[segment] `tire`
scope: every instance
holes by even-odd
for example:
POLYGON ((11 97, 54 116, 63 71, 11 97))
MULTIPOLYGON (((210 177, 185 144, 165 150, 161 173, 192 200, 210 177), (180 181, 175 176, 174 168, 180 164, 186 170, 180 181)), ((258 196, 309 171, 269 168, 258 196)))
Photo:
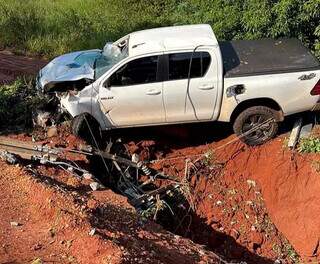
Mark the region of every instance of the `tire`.
POLYGON ((72 133, 85 141, 89 144, 95 147, 99 147, 100 149, 102 142, 102 137, 101 128, 99 124, 91 115, 87 114, 82 114, 80 115, 75 117, 72 122, 72 133))
POLYGON ((263 144, 273 138, 277 134, 278 130, 278 125, 275 110, 268 107, 262 106, 255 106, 246 109, 237 116, 233 124, 233 129, 236 135, 245 143, 252 146, 259 145, 263 144))

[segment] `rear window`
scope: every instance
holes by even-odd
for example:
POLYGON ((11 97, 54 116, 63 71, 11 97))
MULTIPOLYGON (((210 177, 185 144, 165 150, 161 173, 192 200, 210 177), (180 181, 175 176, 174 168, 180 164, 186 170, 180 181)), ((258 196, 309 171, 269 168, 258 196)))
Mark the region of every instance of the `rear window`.
POLYGON ((211 60, 210 54, 207 52, 194 52, 196 53, 189 52, 184 53, 169 54, 169 80, 175 80, 186 79, 188 78, 191 56, 192 58, 192 63, 191 67, 190 78, 198 78, 203 77, 206 73, 209 67, 211 60))

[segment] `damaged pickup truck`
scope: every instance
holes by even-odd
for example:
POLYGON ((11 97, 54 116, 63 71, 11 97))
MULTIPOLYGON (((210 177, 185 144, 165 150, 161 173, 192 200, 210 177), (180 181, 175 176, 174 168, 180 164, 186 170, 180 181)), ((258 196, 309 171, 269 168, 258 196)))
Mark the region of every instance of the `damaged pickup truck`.
POLYGON ((320 100, 320 63, 297 39, 270 40, 271 39, 218 42, 210 25, 188 25, 145 30, 132 33, 113 43, 107 43, 103 50, 80 51, 58 57, 41 70, 37 79, 38 88, 44 92, 53 93, 59 98, 61 108, 73 117, 73 132, 78 135, 88 117, 91 121, 93 130, 99 129, 106 130, 129 127, 215 121, 231 122, 235 133, 246 143, 250 145, 262 144, 276 135, 279 122, 283 121, 285 116, 304 111, 318 109, 320 100))

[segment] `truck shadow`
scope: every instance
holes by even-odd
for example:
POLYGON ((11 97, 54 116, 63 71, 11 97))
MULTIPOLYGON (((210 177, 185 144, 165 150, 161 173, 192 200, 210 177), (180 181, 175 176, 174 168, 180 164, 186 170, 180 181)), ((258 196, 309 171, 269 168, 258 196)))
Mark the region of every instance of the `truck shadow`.
MULTIPOLYGON (((111 137, 113 141, 120 139, 122 143, 132 145, 136 147, 147 145, 151 153, 159 153, 163 156, 172 152, 173 149, 177 150, 189 147, 195 147, 216 142, 230 138, 230 141, 234 139, 232 127, 230 123, 216 122, 207 122, 203 123, 198 123, 175 125, 171 125, 148 127, 118 129, 105 133, 106 140, 111 137)), ((314 115, 309 112, 295 115, 285 118, 284 122, 280 123, 279 130, 277 137, 282 136, 290 132, 296 119, 301 116, 308 117, 314 115)), ((151 156, 151 159, 156 158, 151 156)))

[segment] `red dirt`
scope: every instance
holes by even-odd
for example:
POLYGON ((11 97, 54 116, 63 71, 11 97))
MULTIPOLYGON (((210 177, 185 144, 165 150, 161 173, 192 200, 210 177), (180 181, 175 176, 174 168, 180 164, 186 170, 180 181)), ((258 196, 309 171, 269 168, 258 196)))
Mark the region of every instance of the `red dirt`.
POLYGON ((97 237, 90 237, 88 234, 91 227, 85 220, 86 216, 82 209, 77 207, 70 195, 65 195, 52 188, 48 188, 38 183, 19 167, 10 167, 1 162, 0 181, 1 191, 0 195, 1 207, 2 209, 0 215, 1 232, 0 241, 1 244, 0 263, 30 263, 33 259, 40 258, 45 262, 74 263, 78 260, 82 263, 97 263, 104 258, 112 256, 114 263, 119 263, 121 252, 112 242, 103 242, 97 237), (92 254, 100 248, 104 248, 104 252, 100 254, 92 254), (20 226, 11 226, 9 222, 18 222, 20 226))
POLYGON ((6 83, 11 82, 16 79, 16 77, 23 75, 32 75, 37 73, 39 69, 43 67, 47 62, 44 60, 36 59, 24 56, 17 56, 12 53, 8 51, 0 51, 0 83, 6 83))
MULTIPOLYGON (((318 202, 320 185, 319 174, 319 154, 300 154, 284 148, 284 136, 280 137, 260 147, 251 148, 239 143, 233 143, 215 151, 218 148, 233 139, 233 136, 219 142, 195 148, 188 148, 171 153, 168 158, 183 155, 190 156, 192 161, 199 157, 191 158, 200 153, 212 152, 213 156, 210 160, 211 166, 224 164, 224 169, 204 169, 199 162, 195 164, 200 170, 192 177, 193 197, 196 207, 197 216, 203 218, 212 229, 235 238, 236 242, 261 256, 273 259, 287 255, 287 261, 292 261, 293 255, 290 245, 283 237, 287 238, 303 259, 317 259, 320 233, 320 222, 317 216, 320 211, 320 207, 318 202), (265 202, 268 212, 264 206, 265 202)), ((155 167, 165 167, 168 174, 180 171, 180 178, 184 175, 185 159, 171 160, 161 162, 155 167)), ((208 244, 217 249, 217 237, 214 231, 212 237, 201 234, 192 234, 198 242, 208 244)), ((238 247, 235 253, 232 248, 227 254, 236 257, 239 253, 242 257, 248 252, 241 252, 238 247)))
MULTIPOLYGON (((33 176, 20 167, 9 166, 0 161, 1 170, 0 175, 0 205, 2 209, 0 215, 1 234, 0 239, 0 263, 29 263, 33 260, 38 258, 45 262, 72 263, 172 263, 178 261, 182 263, 196 263, 207 260, 211 263, 217 263, 215 255, 200 246, 178 236, 174 236, 154 223, 141 223, 134 211, 123 196, 118 195, 109 190, 90 192, 84 183, 76 180, 63 182, 64 178, 51 171, 51 175, 33 176), (97 233, 91 237, 88 233, 95 227, 97 233), (17 222, 20 226, 11 226, 9 222, 17 222)), ((50 169, 43 168, 39 171, 49 173, 50 169)), ((62 171, 55 170, 58 174, 62 171)))

